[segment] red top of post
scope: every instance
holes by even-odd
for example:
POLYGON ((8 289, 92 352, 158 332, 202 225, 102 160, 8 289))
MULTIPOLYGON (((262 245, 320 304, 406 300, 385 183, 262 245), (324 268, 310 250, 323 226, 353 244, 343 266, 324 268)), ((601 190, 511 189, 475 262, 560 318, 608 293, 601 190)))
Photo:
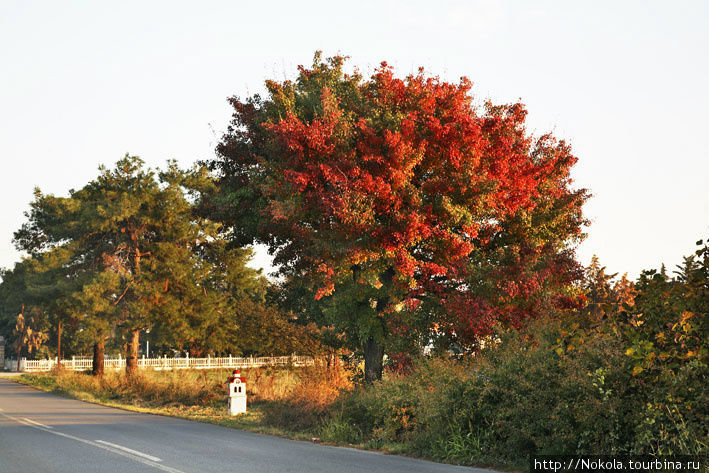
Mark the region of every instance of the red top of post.
POLYGON ((229 377, 227 382, 229 383, 233 383, 234 382, 238 379, 241 383, 245 383, 245 378, 240 375, 240 370, 238 369, 234 369, 232 374, 233 375, 229 377))

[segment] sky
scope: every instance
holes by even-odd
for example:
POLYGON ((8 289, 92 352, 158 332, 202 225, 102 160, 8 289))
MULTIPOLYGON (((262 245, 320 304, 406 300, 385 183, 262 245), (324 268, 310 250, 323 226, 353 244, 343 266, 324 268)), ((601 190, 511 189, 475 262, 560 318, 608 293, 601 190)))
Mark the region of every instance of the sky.
MULTIPOLYGON (((570 142, 579 160, 572 174, 576 187, 588 188, 593 196, 583 210, 591 222, 577 255, 585 265, 595 253, 609 270, 636 277, 642 269, 676 265, 695 249, 694 241, 709 237, 709 27, 709 1, 611 1, 573 2, 465 0, 332 2, 138 1, 107 2, 3 0, 0 4, 0 267, 10 267, 22 257, 12 246, 12 234, 22 225, 36 186, 46 193, 65 195, 96 177, 99 164, 110 166, 127 153, 140 156, 151 166, 162 166, 171 158, 186 167, 214 156, 214 147, 230 121, 229 96, 245 97, 263 91, 263 80, 295 78, 297 65, 311 65, 314 51, 351 56, 351 63, 367 74, 385 59, 402 77, 421 67, 447 81, 470 77, 476 101, 523 102, 529 108, 528 127, 533 134, 551 133, 570 142)), ((270 271, 269 258, 261 248, 252 264, 270 271)))

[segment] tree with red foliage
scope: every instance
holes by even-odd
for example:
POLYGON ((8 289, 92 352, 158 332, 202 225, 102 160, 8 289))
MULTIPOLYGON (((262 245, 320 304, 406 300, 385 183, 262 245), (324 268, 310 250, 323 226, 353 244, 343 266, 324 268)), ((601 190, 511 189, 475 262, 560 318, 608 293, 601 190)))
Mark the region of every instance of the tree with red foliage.
POLYGON ((525 130, 526 111, 522 104, 476 106, 470 94, 471 84, 465 77, 453 84, 425 75, 422 69, 404 79, 396 78, 393 69, 384 62, 368 80, 359 73, 344 73, 345 58, 338 56, 323 61, 317 53, 312 68, 300 67, 296 81, 267 81, 268 98, 231 99, 234 119, 218 148, 218 159, 211 164, 219 175, 220 192, 206 200, 205 210, 231 224, 237 243, 261 242, 268 245, 282 274, 312 298, 330 323, 341 329, 364 354, 366 380, 380 379, 386 342, 396 336, 414 337, 426 344, 435 334, 470 350, 498 323, 517 325, 544 310, 576 304, 572 284, 583 275, 573 255, 573 246, 582 239, 581 227, 586 223, 580 210, 588 192, 570 188, 569 170, 576 161, 568 144, 549 135, 533 138, 525 130))

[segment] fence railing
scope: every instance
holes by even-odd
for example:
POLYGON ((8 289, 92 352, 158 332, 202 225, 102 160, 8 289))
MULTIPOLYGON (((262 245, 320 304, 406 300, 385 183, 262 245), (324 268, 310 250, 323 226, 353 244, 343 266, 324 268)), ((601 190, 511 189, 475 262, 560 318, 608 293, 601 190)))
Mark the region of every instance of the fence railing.
MULTIPOLYGON (((316 362, 312 356, 293 356, 269 357, 217 357, 195 358, 191 357, 177 358, 164 357, 158 358, 147 358, 143 357, 138 359, 138 368, 143 369, 163 370, 182 369, 207 369, 230 368, 245 368, 267 366, 303 366, 312 365, 316 362)), ((33 360, 28 360, 21 358, 19 372, 44 372, 53 370, 57 364, 57 359, 33 360)), ((86 357, 74 357, 70 359, 61 360, 61 364, 64 369, 78 371, 84 371, 93 369, 93 359, 86 357)), ((122 357, 112 358, 105 357, 104 362, 104 369, 120 370, 126 367, 126 359, 122 357)), ((5 359, 4 370, 17 371, 17 359, 5 359)))

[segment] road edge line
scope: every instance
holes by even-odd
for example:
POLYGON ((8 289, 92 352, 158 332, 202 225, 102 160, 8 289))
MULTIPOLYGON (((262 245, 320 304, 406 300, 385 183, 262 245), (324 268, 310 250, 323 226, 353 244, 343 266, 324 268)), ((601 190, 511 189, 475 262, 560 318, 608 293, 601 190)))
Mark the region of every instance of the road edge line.
POLYGON ((67 438, 73 440, 105 450, 132 460, 157 469, 170 473, 186 473, 182 471, 156 462, 116 448, 101 444, 96 442, 60 432, 26 422, 19 418, 14 417, 4 413, 0 412, 0 416, 5 417, 23 425, 48 433, 67 438))

